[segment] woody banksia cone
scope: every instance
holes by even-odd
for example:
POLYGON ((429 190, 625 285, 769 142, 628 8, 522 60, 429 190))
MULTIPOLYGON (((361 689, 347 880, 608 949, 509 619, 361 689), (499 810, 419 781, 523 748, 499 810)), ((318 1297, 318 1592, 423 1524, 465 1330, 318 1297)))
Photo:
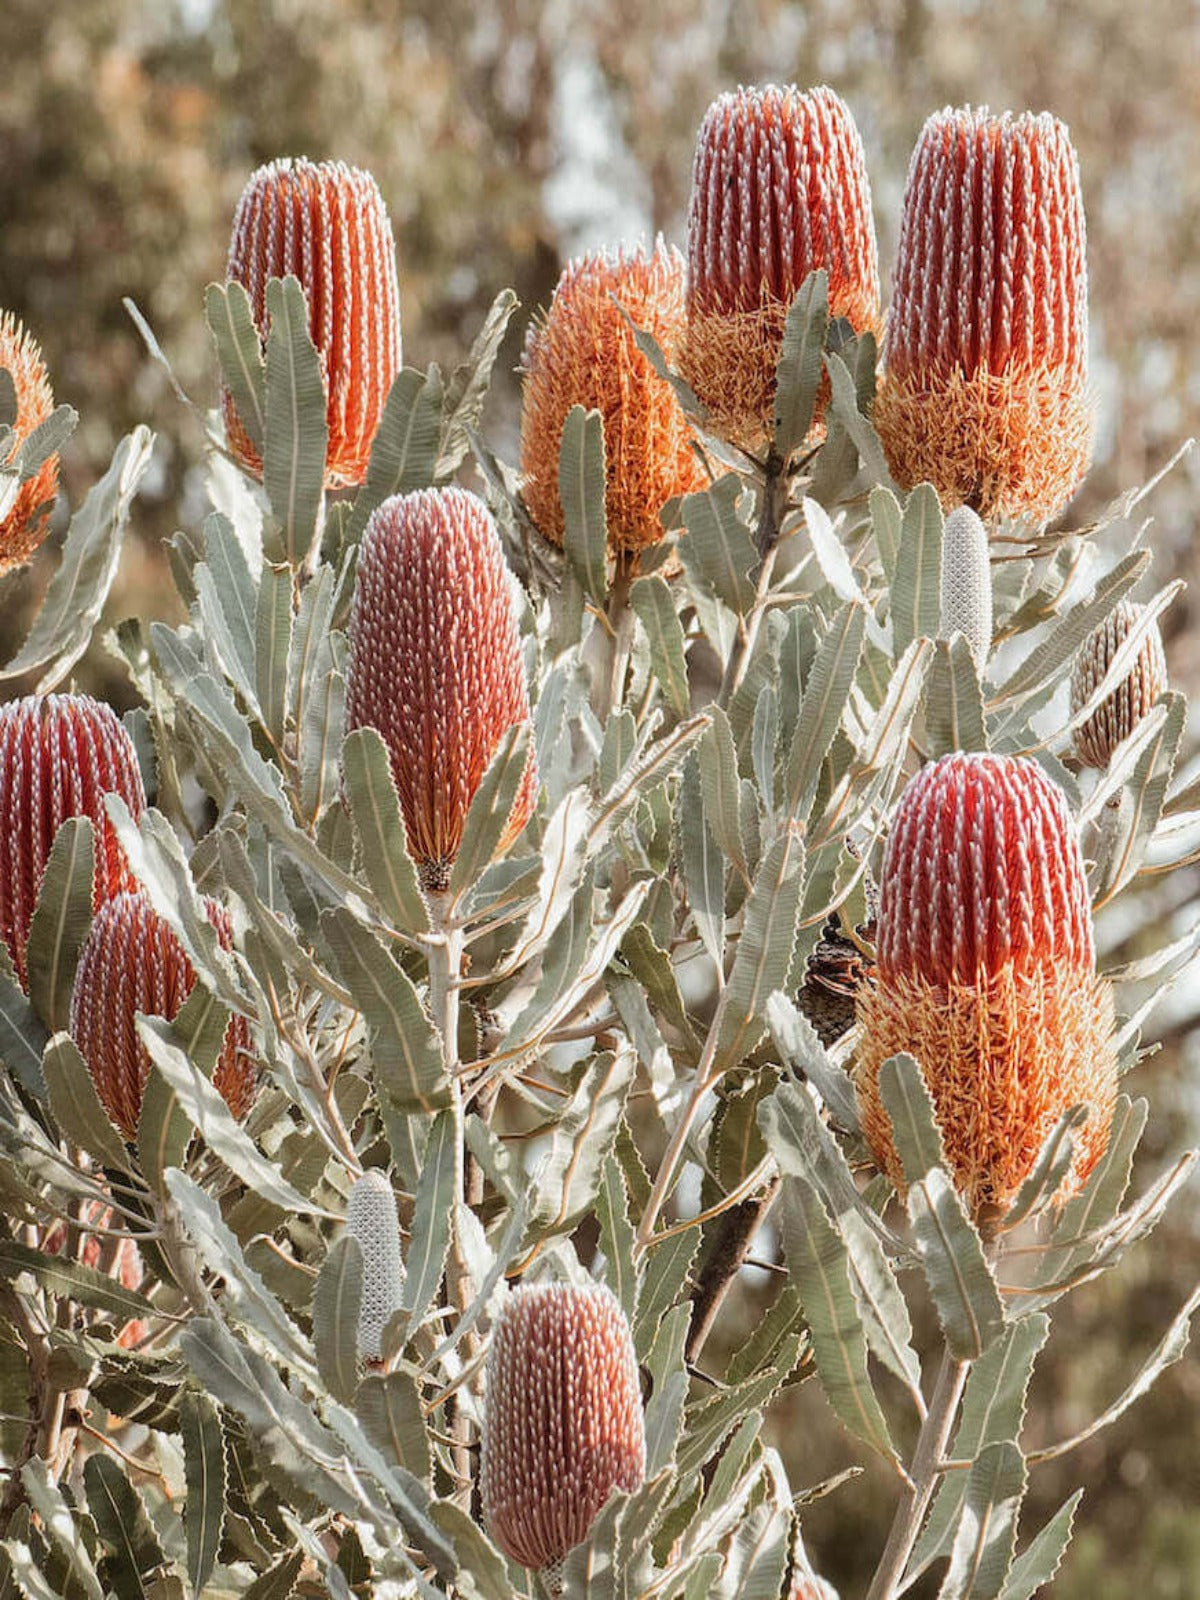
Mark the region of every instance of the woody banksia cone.
POLYGON ((382 1354, 382 1335, 389 1319, 400 1306, 405 1276, 395 1196, 387 1174, 377 1169, 369 1169, 352 1185, 348 1200, 346 1224, 348 1234, 358 1241, 362 1255, 362 1296, 360 1308, 358 1341, 360 1354, 367 1359, 379 1359, 382 1354))
MULTIPOLYGON (((489 511, 479 498, 460 488, 422 490, 387 500, 373 513, 362 541, 349 628, 346 728, 375 727, 386 745, 404 819, 408 849, 428 889, 444 890, 463 835, 468 810, 494 752, 509 729, 531 718, 512 584, 489 511)), ((525 826, 537 801, 537 770, 532 748, 499 849, 510 847, 525 826)))
POLYGON ((553 1568, 584 1538, 612 1491, 636 1491, 645 1473, 645 1431, 636 1359, 629 1325, 618 1302, 606 1287, 556 1284, 518 1288, 508 1299, 494 1329, 487 1363, 481 1487, 484 1518, 492 1538, 509 1557, 531 1569, 553 1568))
MULTIPOLYGON (((1073 733, 1077 757, 1087 766, 1106 769, 1116 748, 1144 718, 1167 687, 1167 670, 1161 636, 1156 622, 1151 624, 1129 672, 1093 713, 1073 733)), ((1107 619, 1089 636, 1076 657, 1071 683, 1071 716, 1081 710, 1099 686, 1122 644, 1131 634, 1144 608, 1133 602, 1121 601, 1107 619)))
POLYGON ((906 1050, 916 1058, 932 1096, 950 1170, 969 1210, 980 1221, 1005 1211, 1062 1113, 1080 1103, 1090 1107, 1086 1123, 1075 1133, 1075 1155, 1059 1197, 1078 1189, 1106 1147, 1116 1093, 1112 990, 1096 976, 1090 905, 1079 842, 1063 795, 1034 762, 1009 756, 953 754, 928 765, 908 784, 897 807, 886 851, 880 888, 876 979, 859 993, 860 1046, 855 1083, 864 1132, 881 1167, 901 1189, 904 1176, 879 1091, 879 1068, 889 1056, 906 1050))
MULTIPOLYGON (((17 409, 13 425, 12 452, 18 451, 35 429, 50 417, 54 409, 53 393, 40 347, 14 315, 0 312, 0 367, 11 373, 17 409)), ((59 483, 59 456, 55 452, 16 491, 15 497, 0 517, 0 575, 28 561, 49 531, 49 514, 59 483)), ((0 479, 0 494, 5 490, 6 480, 0 479)))
POLYGON ((58 828, 70 817, 87 816, 96 828, 93 909, 135 883, 104 808, 105 794, 118 793, 136 821, 145 807, 145 796, 135 751, 126 731, 109 706, 83 695, 30 696, 0 707, 0 818, 4 819, 0 854, 0 930, 22 987, 27 987, 26 943, 45 869, 58 828))
POLYGON ((885 348, 886 373, 873 414, 893 474, 904 489, 929 480, 947 505, 968 504, 987 520, 1024 517, 1041 522, 1060 511, 1081 483, 1090 458, 1093 418, 1087 387, 1087 297, 1086 230, 1076 154, 1065 126, 1048 114, 1010 117, 969 108, 937 112, 926 123, 909 166, 885 348))
MULTIPOLYGON (((308 302, 309 334, 319 354, 326 393, 328 437, 324 484, 329 488, 360 485, 364 481, 371 448, 392 382, 401 366, 400 306, 394 242, 389 217, 375 180, 369 173, 340 163, 317 163, 291 158, 260 167, 248 181, 235 212, 226 276, 246 288, 257 328, 265 344, 268 330, 266 291, 269 279, 296 276, 308 302)), ((229 448, 248 472, 261 477, 262 462, 241 421, 228 391, 222 397, 229 448)))
POLYGON ((688 325, 679 367, 708 411, 714 430, 752 447, 773 431, 776 370, 788 308, 807 277, 818 268, 827 269, 829 315, 847 319, 857 333, 878 328, 879 278, 870 191, 860 136, 847 105, 824 85, 809 92, 771 85, 722 95, 710 107, 698 133, 688 220, 688 325))

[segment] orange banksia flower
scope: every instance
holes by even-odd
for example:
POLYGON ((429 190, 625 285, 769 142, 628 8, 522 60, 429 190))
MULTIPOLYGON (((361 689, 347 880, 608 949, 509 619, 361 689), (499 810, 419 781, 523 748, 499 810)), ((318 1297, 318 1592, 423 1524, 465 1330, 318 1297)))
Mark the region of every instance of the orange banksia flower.
POLYGON ((999 117, 970 108, 938 112, 927 120, 909 167, 885 349, 886 375, 873 415, 895 477, 905 489, 929 480, 947 505, 967 504, 987 519, 1053 517, 1075 493, 1089 464, 1093 417, 1087 387, 1087 295, 1086 234, 1077 158, 1066 127, 1048 114, 999 117))
MULTIPOLYGON (((53 392, 39 345, 10 312, 0 313, 0 364, 12 377, 16 400, 16 415, 13 427, 12 451, 18 451, 34 430, 50 417, 54 409, 53 392)), ((59 458, 56 452, 16 492, 15 499, 0 519, 0 575, 28 561, 49 531, 49 514, 59 483, 59 458)), ((0 491, 6 481, 0 479, 0 491)))
MULTIPOLYGON (((1157 624, 1153 622, 1127 675, 1074 734, 1075 753, 1083 764, 1100 769, 1106 768, 1117 745, 1130 734, 1167 688, 1167 669, 1161 636, 1157 624)), ((1077 655, 1071 679, 1071 716, 1080 711, 1098 688, 1122 644, 1131 634, 1144 609, 1137 603, 1121 601, 1106 620, 1089 636, 1077 655)))
MULTIPOLYGON (((81 952, 72 995, 70 1031, 87 1064, 101 1102, 116 1127, 130 1140, 135 1137, 151 1060, 135 1028, 136 1012, 173 1021, 196 983, 195 971, 176 936, 143 893, 122 893, 99 910, 81 952)), ((231 1016, 212 1081, 236 1118, 243 1118, 252 1104, 256 1077, 246 1019, 231 1016)), ((232 926, 227 911, 206 897, 204 909, 224 948, 232 947, 232 926)))
POLYGON ((856 1085, 864 1132, 879 1163, 899 1187, 904 1179, 877 1081, 886 1058, 904 1050, 917 1059, 932 1096, 950 1169, 969 1208, 979 1219, 1007 1207, 1062 1113, 1080 1103, 1091 1107, 1087 1123, 1076 1133, 1075 1158, 1063 1192, 1078 1188, 1106 1147, 1116 1091, 1112 990, 1096 976, 1090 907, 1081 849, 1064 796, 1035 763, 1019 757, 953 754, 928 765, 908 784, 897 807, 885 855, 879 902, 876 977, 858 995, 862 1040, 856 1067, 856 1085))
POLYGON ((532 1569, 554 1568, 584 1538, 612 1491, 636 1491, 646 1472, 644 1421, 636 1358, 628 1323, 619 1302, 606 1287, 556 1284, 517 1288, 507 1300, 493 1332, 487 1365, 481 1484, 484 1518, 492 1538, 510 1558, 532 1569))
POLYGON ((3 840, 0 846, 0 930, 22 987, 27 987, 25 947, 45 868, 59 827, 70 817, 87 816, 96 827, 93 909, 135 883, 103 805, 106 793, 119 794, 136 821, 146 803, 134 745, 110 707, 83 695, 30 696, 0 707, 0 817, 3 821, 3 840))
POLYGON ((707 480, 691 447, 692 433, 671 385, 657 375, 638 347, 620 308, 656 339, 669 361, 674 359, 684 325, 684 261, 679 252, 659 242, 654 250, 596 254, 569 264, 560 278, 547 314, 531 326, 525 346, 521 452, 524 498, 539 531, 561 547, 565 524, 558 486, 559 456, 564 421, 574 404, 601 411, 604 424, 606 465, 606 509, 610 552, 635 552, 663 538, 660 510, 670 498, 702 489, 707 480))
POLYGON ((823 86, 806 93, 774 85, 721 95, 708 110, 697 139, 688 222, 688 324, 679 368, 709 411, 713 428, 744 444, 755 444, 772 432, 776 370, 788 308, 807 276, 822 267, 829 273, 829 315, 848 319, 856 332, 878 328, 880 299, 876 241, 868 180, 860 136, 849 109, 835 92, 823 86))
MULTIPOLYGON (((374 726, 386 745, 404 819, 409 851, 429 889, 443 889, 460 845, 470 803, 503 736, 516 724, 530 722, 530 708, 513 590, 492 517, 481 500, 466 490, 453 488, 421 490, 387 500, 372 514, 361 544, 349 630, 346 706, 346 730, 374 726)), ((527 823, 537 798, 537 771, 532 749, 500 848, 510 847, 527 823)))
MULTIPOLYGON (((309 333, 320 355, 327 399, 328 441, 325 474, 327 488, 361 485, 386 398, 401 364, 400 310, 394 239, 388 213, 373 176, 341 163, 319 163, 289 158, 259 168, 248 181, 236 210, 226 277, 245 286, 263 342, 268 332, 266 290, 269 279, 296 276, 308 299, 309 333)), ((223 402, 229 448, 247 470, 260 477, 262 462, 239 419, 231 396, 226 391, 223 402)))

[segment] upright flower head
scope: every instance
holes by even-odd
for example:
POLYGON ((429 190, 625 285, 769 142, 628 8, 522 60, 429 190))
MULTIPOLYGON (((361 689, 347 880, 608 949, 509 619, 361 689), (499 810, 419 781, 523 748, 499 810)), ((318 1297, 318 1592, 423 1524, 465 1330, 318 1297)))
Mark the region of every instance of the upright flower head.
POLYGON ((951 511, 945 520, 942 549, 940 634, 949 640, 956 633, 964 634, 979 674, 983 673, 991 646, 993 626, 993 600, 989 545, 986 529, 977 514, 967 507, 961 506, 951 511))
POLYGON ((369 1169, 352 1185, 348 1200, 346 1224, 348 1234, 356 1239, 361 1249, 363 1272, 358 1341, 360 1354, 369 1359, 378 1359, 382 1353, 382 1337, 388 1321, 400 1305, 405 1277, 395 1195, 387 1175, 378 1169, 369 1169))
MULTIPOLYGON (((12 376, 16 402, 12 448, 18 451, 33 431, 49 418, 54 408, 53 394, 40 347, 15 316, 8 312, 0 312, 0 366, 12 376)), ((27 561, 45 537, 49 526, 49 512, 57 491, 59 478, 59 459, 57 452, 44 462, 32 477, 19 487, 12 502, 0 517, 0 575, 27 561)))
MULTIPOLYGON (((261 167, 249 179, 236 210, 226 275, 246 288, 261 337, 267 336, 266 288, 269 279, 295 275, 307 295, 310 335, 320 355, 327 397, 328 442, 325 472, 326 487, 362 484, 388 392, 401 363, 400 307, 394 243, 389 216, 373 176, 343 163, 315 163, 302 159, 285 159, 261 167)), ((226 391, 223 405, 230 448, 248 471, 261 475, 261 462, 226 391)))
MULTIPOLYGON (((1083 764, 1100 769, 1106 768, 1118 744, 1130 734, 1167 688, 1167 669, 1161 636, 1156 623, 1152 623, 1126 676, 1074 733, 1075 752, 1083 764)), ((1121 646, 1133 630, 1144 608, 1134 602, 1121 601, 1107 619, 1087 638, 1076 658, 1071 681, 1071 712, 1073 716, 1083 708, 1100 685, 1121 646)))
POLYGON ((722 95, 707 111, 697 139, 688 222, 688 324, 680 368, 709 411, 714 427, 740 442, 753 443, 772 431, 776 369, 788 307, 807 276, 820 267, 829 271, 829 314, 848 319, 857 332, 876 328, 880 316, 877 252, 869 186, 860 136, 849 109, 832 89, 765 86, 722 95))
MULTIPOLYGON (((72 995, 70 1031, 85 1060, 103 1106, 116 1127, 130 1140, 135 1137, 151 1060, 134 1027, 136 1012, 173 1021, 196 983, 194 969, 174 933, 141 892, 119 894, 99 909, 81 952, 72 995)), ((229 1021, 212 1081, 236 1118, 244 1117, 252 1103, 256 1077, 246 1019, 234 1016, 229 1021)), ((224 948, 232 946, 232 928, 228 913, 213 900, 204 900, 205 911, 224 948)))
POLYGON ((931 1092, 951 1170, 970 1209, 980 1217, 1007 1207, 1061 1114, 1078 1103, 1091 1107, 1065 1188, 1080 1184, 1106 1147, 1116 1088, 1112 993, 1096 975, 1090 905, 1080 845, 1063 795, 1034 762, 1010 756, 953 754, 926 766, 907 786, 897 808, 886 850, 880 889, 876 979, 859 993, 859 1014, 863 1035, 855 1077, 864 1131, 880 1164, 899 1185, 903 1174, 877 1084, 882 1061, 903 1050, 916 1057, 931 1092))
POLYGON ((657 375, 638 347, 621 308, 628 312, 634 324, 652 334, 669 360, 674 358, 684 325, 684 262, 679 252, 659 242, 654 250, 595 254, 569 264, 560 278, 546 316, 531 326, 525 346, 521 454, 525 499, 534 521, 545 536, 561 546, 565 526, 558 484, 559 453, 564 422, 574 404, 601 411, 605 423, 606 507, 610 550, 634 552, 657 542, 664 534, 659 513, 669 498, 701 489, 705 479, 691 445, 691 431, 671 385, 657 375))
POLYGON ((485 1523, 496 1543, 514 1560, 534 1570, 556 1566, 584 1537, 613 1490, 635 1491, 646 1472, 644 1422, 636 1358, 628 1323, 616 1298, 603 1286, 544 1285, 517 1289, 508 1299, 494 1329, 487 1365, 481 1487, 485 1523))
POLYGON ((83 695, 32 696, 0 706, 0 905, 0 930, 22 987, 27 983, 25 948, 33 913, 54 839, 62 823, 73 816, 87 816, 96 828, 93 908, 135 883, 104 807, 105 794, 118 793, 136 820, 146 802, 134 748, 123 726, 108 706, 83 695))
MULTIPOLYGON (((531 718, 512 585, 492 519, 482 500, 460 488, 423 490, 386 500, 372 515, 362 541, 349 628, 346 729, 374 726, 386 745, 404 819, 409 850, 428 888, 443 888, 462 839, 468 809, 497 746, 510 728, 531 718)), ((537 772, 532 750, 500 848, 510 846, 527 823, 537 801, 537 772)))
POLYGON ((886 341, 886 378, 876 403, 875 419, 894 477, 906 488, 928 479, 946 504, 969 504, 986 519, 1022 516, 1041 521, 1057 513, 1077 489, 1089 462, 1093 415, 1087 392, 1087 283, 1085 221, 1076 154, 1065 126, 1048 114, 999 117, 968 108, 938 112, 927 120, 909 167, 886 341))

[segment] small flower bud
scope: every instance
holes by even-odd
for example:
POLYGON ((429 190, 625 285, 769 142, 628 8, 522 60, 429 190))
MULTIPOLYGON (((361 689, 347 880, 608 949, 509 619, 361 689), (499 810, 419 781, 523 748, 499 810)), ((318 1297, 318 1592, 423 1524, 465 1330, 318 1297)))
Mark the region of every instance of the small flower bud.
MULTIPOLYGON (((1100 770, 1107 767, 1116 748, 1143 719, 1167 687, 1167 667, 1158 623, 1152 623, 1129 673, 1074 732, 1074 746, 1080 762, 1100 770)), ((1107 619, 1091 634, 1077 654, 1071 680, 1071 715, 1077 714, 1100 685, 1121 646, 1133 630, 1144 608, 1133 602, 1121 601, 1107 619)))
POLYGON ((965 636, 978 672, 982 676, 991 646, 993 614, 993 597, 987 532, 980 518, 969 507, 961 506, 951 511, 945 520, 942 546, 940 635, 949 640, 957 631, 965 636))
POLYGON ((382 1335, 389 1319, 400 1306, 405 1277, 395 1197, 387 1174, 377 1169, 370 1169, 354 1182, 349 1193, 346 1223, 347 1231, 360 1245, 363 1269, 362 1294, 359 1322, 359 1352, 365 1359, 378 1359, 382 1354, 382 1335))
MULTIPOLYGON (((54 398, 40 346, 10 312, 0 313, 0 367, 11 373, 17 406, 11 448, 15 453, 54 410, 54 398)), ((0 575, 28 561, 49 531, 49 514, 59 483, 59 456, 55 452, 17 490, 14 499, 0 519, 0 575)))

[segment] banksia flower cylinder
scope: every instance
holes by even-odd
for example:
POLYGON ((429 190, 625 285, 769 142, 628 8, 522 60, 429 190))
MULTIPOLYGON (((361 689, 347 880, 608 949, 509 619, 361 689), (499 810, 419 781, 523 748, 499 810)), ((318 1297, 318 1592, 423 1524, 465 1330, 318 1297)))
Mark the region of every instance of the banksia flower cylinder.
MULTIPOLYGON (((11 313, 0 313, 0 367, 11 373, 16 403, 11 452, 19 451, 31 434, 54 413, 54 399, 47 371, 39 345, 11 313)), ((6 480, 0 480, 0 575, 28 561, 48 532, 50 510, 57 492, 59 477, 59 458, 56 452, 40 465, 36 472, 16 489, 10 503, 5 492, 6 480)))
POLYGON ((708 111, 698 133, 688 220, 688 325, 679 367, 709 412, 713 428, 742 443, 755 444, 773 431, 776 368, 789 304, 810 273, 824 267, 829 274, 829 315, 847 319, 857 332, 876 328, 879 321, 879 277, 870 192, 860 136, 849 109, 831 89, 765 86, 722 95, 708 111))
POLYGON ((943 111, 928 118, 911 161, 904 200, 886 343, 886 374, 873 415, 894 476, 905 489, 927 479, 947 505, 968 504, 986 519, 1025 517, 1039 522, 1056 514, 1075 493, 1090 460, 1093 418, 1087 387, 1087 283, 1085 221, 1076 155, 1066 127, 1050 115, 993 116, 970 108, 943 111))
POLYGON ((642 1484, 645 1470, 645 1432, 636 1358, 628 1323, 616 1298, 604 1286, 545 1285, 517 1289, 508 1299, 494 1329, 487 1365, 481 1489, 485 1522, 494 1540, 509 1557, 531 1569, 553 1568, 584 1538, 610 1494, 617 1490, 632 1492, 642 1484))
POLYGON ((358 1343, 362 1357, 376 1360, 382 1356, 382 1337, 388 1321, 400 1306, 405 1276, 395 1197, 388 1176, 377 1168, 365 1172, 351 1187, 348 1202, 346 1224, 348 1234, 356 1240, 361 1250, 363 1271, 358 1343))
POLYGON ((948 640, 958 631, 965 637, 978 671, 982 677, 991 646, 993 619, 993 597, 987 532, 980 518, 969 507, 961 506, 952 510, 945 520, 942 545, 940 634, 948 640))
POLYGON ((1090 905, 1080 845, 1063 795, 1034 762, 1010 756, 953 754, 926 766, 906 787, 893 818, 880 885, 876 977, 858 995, 862 1040, 856 1068, 856 1086, 864 1132, 882 1169, 901 1187, 903 1174, 879 1091, 879 1068, 889 1056, 905 1050, 917 1059, 932 1096, 951 1172, 969 1209, 981 1221, 1006 1210, 1060 1116, 1078 1103, 1089 1106, 1088 1120, 1075 1136, 1075 1156, 1062 1193, 1078 1188, 1106 1147, 1117 1087, 1111 988, 1096 976, 1090 905))
MULTIPOLYGON (((175 934, 142 893, 123 893, 104 905, 97 914, 81 952, 72 995, 70 1031, 86 1063, 103 1106, 116 1127, 129 1139, 135 1138, 151 1060, 134 1024, 137 1012, 173 1021, 196 983, 195 972, 175 934)), ((255 1071, 246 1019, 230 1017, 212 1081, 236 1118, 245 1117, 254 1096, 255 1071)), ((227 911, 207 898, 204 909, 224 949, 232 947, 232 927, 227 911)))
MULTIPOLYGON (((325 470, 327 488, 362 484, 388 392, 401 364, 400 306, 394 242, 388 212, 372 175, 341 163, 315 163, 302 159, 277 160, 255 171, 246 185, 236 210, 226 276, 246 288, 258 330, 265 343, 268 329, 266 290, 269 279, 296 276, 307 297, 310 335, 320 357, 327 399, 328 443, 325 470)), ((248 471, 261 476, 262 463, 226 391, 223 406, 230 449, 248 471)))
MULTIPOLYGON (((462 838, 468 810, 494 752, 509 729, 531 718, 513 589, 490 512, 475 495, 457 488, 423 490, 389 499, 373 513, 362 541, 349 628, 346 729, 374 726, 387 746, 405 825, 408 848, 428 889, 444 889, 462 838)), ((511 846, 533 813, 537 792, 536 765, 532 750, 499 848, 511 846)))
POLYGON ((87 816, 96 828, 93 909, 135 883, 103 806, 106 793, 119 794, 136 821, 146 803, 134 745, 110 707, 83 695, 32 696, 0 706, 0 815, 5 823, 0 853, 0 930, 22 987, 27 983, 25 947, 45 869, 58 828, 70 817, 87 816))
POLYGON ((605 428, 606 506, 610 552, 636 552, 662 539, 660 511, 669 498, 701 489, 707 481, 691 446, 692 432, 670 384, 657 375, 638 347, 621 309, 655 338, 669 361, 674 360, 684 326, 684 261, 679 252, 659 242, 654 250, 595 254, 569 264, 560 278, 546 316, 532 325, 525 345, 521 453, 524 498, 541 533, 561 546, 565 527, 557 477, 563 424, 573 405, 601 411, 605 428))
MULTIPOLYGON (((1156 623, 1152 623, 1127 674, 1099 706, 1073 733, 1076 755, 1085 765, 1100 769, 1107 767, 1118 744, 1131 733, 1167 688, 1167 669, 1161 637, 1156 623)), ((1118 652, 1133 631, 1144 609, 1139 604, 1121 601, 1106 620, 1087 639, 1077 655, 1071 679, 1071 712, 1073 717, 1087 704, 1104 678, 1118 652)))

